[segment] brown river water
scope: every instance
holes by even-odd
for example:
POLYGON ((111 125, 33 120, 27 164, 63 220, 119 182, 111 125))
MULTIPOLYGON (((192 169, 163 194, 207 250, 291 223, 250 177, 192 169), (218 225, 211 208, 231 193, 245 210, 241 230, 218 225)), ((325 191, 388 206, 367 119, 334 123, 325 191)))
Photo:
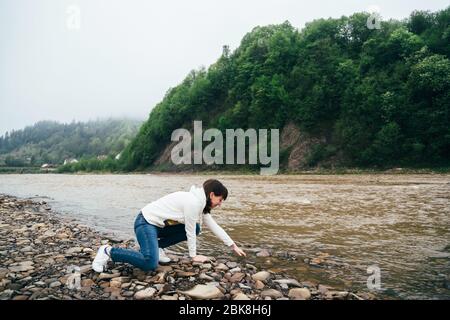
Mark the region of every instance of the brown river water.
MULTIPOLYGON (((146 174, 118 175, 7 174, 0 176, 0 193, 45 200, 57 211, 82 223, 124 239, 133 238, 133 221, 139 210, 148 203, 170 192, 189 189, 192 184, 199 184, 211 177, 220 179, 229 189, 229 197, 220 208, 212 211, 213 217, 249 254, 248 260, 268 269, 284 271, 302 281, 312 281, 331 286, 337 289, 371 292, 381 299, 450 299, 450 174, 413 174, 283 175, 272 176, 236 175, 146 174), (379 268, 379 288, 367 287, 370 267, 379 268), (260 248, 272 251, 272 257, 264 258, 256 257, 255 252, 260 248)), ((227 248, 205 228, 199 238, 199 253, 213 256, 227 252, 227 248)), ((178 245, 175 252, 186 248, 178 245)))

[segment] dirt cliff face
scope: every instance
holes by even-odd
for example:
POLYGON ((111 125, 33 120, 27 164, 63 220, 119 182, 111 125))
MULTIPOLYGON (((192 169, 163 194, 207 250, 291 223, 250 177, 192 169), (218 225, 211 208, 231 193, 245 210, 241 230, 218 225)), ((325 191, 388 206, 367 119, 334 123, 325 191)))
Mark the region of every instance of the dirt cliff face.
POLYGON ((157 166, 166 165, 171 167, 173 164, 171 160, 171 150, 180 142, 176 141, 172 141, 171 143, 166 146, 164 150, 160 153, 159 157, 155 160, 154 165, 157 166))
MULTIPOLYGON (((292 122, 290 122, 280 131, 280 155, 284 152, 288 154, 286 163, 280 163, 280 167, 289 170, 298 170, 307 168, 307 158, 311 151, 313 146, 327 142, 325 136, 312 136, 305 132, 301 131, 299 127, 292 122)), ((171 160, 171 149, 178 144, 178 141, 173 141, 165 147, 153 164, 157 168, 164 168, 164 170, 175 171, 191 170, 193 165, 187 165, 175 166, 171 160)), ((193 162, 193 151, 192 153, 192 164, 193 162)))
POLYGON ((306 133, 301 131, 299 127, 294 124, 295 123, 289 122, 283 129, 281 133, 280 140, 280 154, 285 149, 289 153, 288 160, 286 165, 286 169, 290 170, 294 170, 303 169, 307 167, 306 159, 314 145, 326 142, 325 137, 314 137, 306 133))

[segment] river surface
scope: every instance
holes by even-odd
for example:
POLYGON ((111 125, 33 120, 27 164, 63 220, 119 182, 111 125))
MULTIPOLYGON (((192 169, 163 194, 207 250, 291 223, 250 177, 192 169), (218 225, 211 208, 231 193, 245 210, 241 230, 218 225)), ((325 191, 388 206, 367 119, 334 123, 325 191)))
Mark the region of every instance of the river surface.
MULTIPOLYGON (((256 261, 268 268, 286 271, 302 281, 308 280, 331 286, 337 289, 371 292, 380 298, 409 299, 450 299, 450 174, 395 175, 379 174, 343 175, 286 175, 268 176, 246 175, 219 175, 213 177, 220 179, 229 190, 229 197, 220 208, 212 211, 213 216, 235 241, 248 250, 250 263, 256 261), (274 255, 269 258, 255 258, 257 248, 268 248, 274 255), (296 259, 288 258, 296 254, 296 259)), ((133 223, 137 212, 148 203, 170 192, 189 189, 192 184, 200 185, 210 175, 170 174, 93 175, 33 174, 0 174, 0 193, 48 201, 54 210, 103 232, 107 232, 124 239, 134 238, 133 223)), ((213 256, 228 251, 226 247, 205 229, 199 238, 199 253, 213 256)), ((183 245, 174 249, 184 249, 183 245)))

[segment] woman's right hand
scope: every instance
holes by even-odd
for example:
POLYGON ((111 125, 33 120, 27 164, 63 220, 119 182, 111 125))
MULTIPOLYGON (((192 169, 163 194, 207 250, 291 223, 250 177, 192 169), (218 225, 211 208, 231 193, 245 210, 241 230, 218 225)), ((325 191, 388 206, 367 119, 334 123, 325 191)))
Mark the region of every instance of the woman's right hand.
POLYGON ((192 258, 193 263, 194 262, 198 262, 203 263, 210 260, 207 256, 200 255, 196 255, 196 256, 192 258))
POLYGON ((234 252, 239 256, 244 256, 245 258, 246 254, 246 253, 235 244, 234 243, 231 247, 234 252))

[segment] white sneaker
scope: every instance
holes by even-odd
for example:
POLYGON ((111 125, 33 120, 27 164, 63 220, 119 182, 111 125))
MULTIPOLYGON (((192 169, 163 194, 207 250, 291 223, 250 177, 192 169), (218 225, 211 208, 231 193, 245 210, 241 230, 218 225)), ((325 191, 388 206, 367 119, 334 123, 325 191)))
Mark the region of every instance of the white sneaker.
POLYGON ((166 263, 170 262, 172 260, 166 255, 165 251, 161 248, 159 248, 159 262, 166 263))
POLYGON ((110 257, 105 251, 105 249, 111 247, 108 245, 102 245, 98 250, 93 262, 92 263, 92 269, 97 272, 102 272, 106 270, 106 268, 107 264, 110 259, 110 257))

